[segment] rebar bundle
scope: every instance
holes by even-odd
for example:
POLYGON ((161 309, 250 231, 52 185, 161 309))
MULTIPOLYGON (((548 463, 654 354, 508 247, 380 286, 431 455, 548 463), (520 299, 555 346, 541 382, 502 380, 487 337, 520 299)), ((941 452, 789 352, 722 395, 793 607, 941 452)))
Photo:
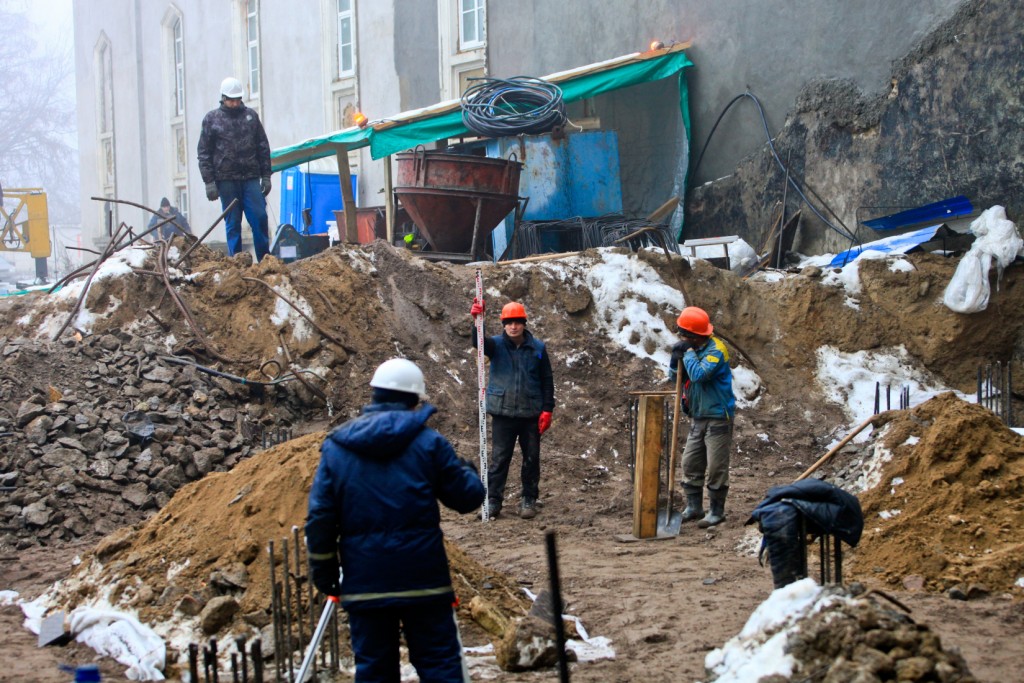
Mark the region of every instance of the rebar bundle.
POLYGON ((675 253, 679 253, 679 247, 666 224, 655 224, 643 219, 628 219, 617 213, 591 218, 577 217, 556 221, 523 221, 518 225, 502 260, 513 260, 547 252, 581 251, 585 249, 608 246, 627 246, 633 251, 646 247, 664 247, 675 253))

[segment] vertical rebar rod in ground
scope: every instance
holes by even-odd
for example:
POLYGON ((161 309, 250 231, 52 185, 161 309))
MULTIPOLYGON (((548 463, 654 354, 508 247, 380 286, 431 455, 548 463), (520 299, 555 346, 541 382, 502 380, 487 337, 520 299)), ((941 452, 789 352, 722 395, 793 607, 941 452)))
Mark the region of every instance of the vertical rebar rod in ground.
POLYGON ((555 532, 549 529, 545 534, 548 560, 554 624, 555 627, 559 661, 559 674, 561 683, 568 683, 569 679, 568 658, 566 652, 565 626, 562 618, 563 608, 560 586, 560 577, 558 563, 555 532))
POLYGON ((211 638, 209 642, 209 647, 211 663, 212 677, 212 683, 219 683, 218 666, 217 658, 218 658, 217 642, 215 638, 211 638))
POLYGON ((239 672, 238 657, 237 653, 231 653, 231 663, 232 679, 232 683, 239 683, 239 672))
MULTIPOLYGON (((1002 376, 1003 374, 1001 361, 997 361, 994 377, 995 386, 997 391, 1001 394, 1002 383, 1002 376)), ((994 397, 992 407, 993 412, 997 415, 1001 417, 1000 405, 1002 401, 1002 396, 1000 395, 996 396, 996 391, 994 391, 994 397)))
POLYGON ((248 660, 246 650, 246 638, 243 634, 236 638, 236 648, 240 654, 241 662, 241 667, 242 683, 249 683, 248 676, 248 660))
POLYGON ((262 643, 260 638, 255 638, 250 647, 251 658, 253 665, 253 683, 264 683, 263 670, 262 643))
POLYGON ((841 540, 837 537, 834 538, 834 556, 835 576, 836 578, 835 583, 838 585, 842 585, 843 580, 842 575, 842 557, 841 540))
POLYGON ((1007 426, 1012 428, 1014 425, 1014 374, 1008 361, 1007 368, 1007 426))
POLYGON ((990 363, 986 365, 986 400, 985 407, 991 410, 992 386, 992 365, 990 363))
POLYGON ((891 385, 887 385, 886 390, 886 400, 887 410, 891 410, 891 385))
POLYGON ((269 570, 269 577, 271 585, 271 598, 272 618, 274 641, 274 659, 275 681, 279 683, 281 681, 282 643, 280 608, 276 577, 274 551, 274 541, 268 542, 269 570))
POLYGON ((979 365, 977 371, 977 398, 976 402, 979 406, 982 405, 982 391, 983 373, 983 369, 981 365, 979 365))
POLYGON ((296 608, 295 613, 297 627, 298 641, 300 651, 305 648, 303 621, 304 613, 302 607, 302 585, 300 579, 301 568, 303 565, 301 562, 301 547, 300 542, 299 529, 297 525, 293 525, 292 530, 293 536, 295 571, 294 575, 296 608))
POLYGON ((880 382, 876 381, 874 401, 874 414, 878 415, 880 408, 880 382))
POLYGON ((1008 410, 1010 400, 1009 381, 1008 377, 1010 368, 1009 361, 1007 363, 1004 374, 1000 379, 1002 384, 1001 391, 1002 400, 1001 403, 1001 417, 1006 425, 1009 427, 1008 410))
POLYGON ((195 643, 189 643, 188 647, 189 667, 190 678, 198 683, 199 679, 198 672, 198 645, 195 643))
POLYGON ((289 542, 286 536, 282 541, 283 560, 282 565, 282 578, 284 586, 284 604, 285 626, 286 632, 284 646, 285 655, 287 659, 288 680, 294 682, 294 666, 292 634, 292 618, 290 568, 289 549, 289 542))
POLYGON ((340 653, 339 630, 339 614, 340 610, 335 609, 330 624, 331 633, 330 650, 331 659, 330 666, 330 670, 334 673, 340 672, 340 653))

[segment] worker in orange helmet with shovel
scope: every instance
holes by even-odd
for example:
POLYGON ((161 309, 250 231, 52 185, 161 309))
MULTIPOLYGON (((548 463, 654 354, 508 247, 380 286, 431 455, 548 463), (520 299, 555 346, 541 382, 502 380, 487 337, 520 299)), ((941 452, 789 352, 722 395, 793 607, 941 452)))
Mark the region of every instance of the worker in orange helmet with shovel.
MULTIPOLYGON (((485 401, 486 412, 492 416, 492 455, 488 468, 488 516, 493 519, 499 516, 502 507, 505 485, 517 439, 522 453, 522 495, 519 511, 520 519, 531 519, 536 516, 540 474, 540 437, 550 427, 555 403, 552 368, 545 344, 526 329, 527 315, 524 305, 510 301, 501 310, 502 334, 483 338, 484 353, 491 361, 485 401)), ((474 317, 484 314, 484 301, 474 298, 470 314, 474 317)), ((474 326, 472 336, 473 347, 478 347, 477 331, 474 326)))
POLYGON ((682 515, 682 522, 699 520, 697 527, 706 528, 725 522, 725 505, 729 484, 729 466, 735 411, 735 398, 727 348, 719 338, 713 336, 714 329, 705 310, 692 306, 684 309, 676 320, 681 341, 672 346, 669 380, 675 383, 677 370, 681 366, 685 374, 685 408, 692 421, 682 457, 683 487, 687 503, 682 515), (706 514, 703 508, 703 489, 706 485, 709 497, 709 509, 706 514))

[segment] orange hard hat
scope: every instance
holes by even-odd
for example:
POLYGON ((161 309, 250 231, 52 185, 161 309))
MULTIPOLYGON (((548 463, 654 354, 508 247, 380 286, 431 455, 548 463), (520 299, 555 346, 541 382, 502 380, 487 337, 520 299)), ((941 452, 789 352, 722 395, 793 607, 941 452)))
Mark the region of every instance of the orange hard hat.
POLYGON ((699 336, 711 336, 714 330, 707 313, 702 308, 691 306, 684 308, 677 320, 677 326, 683 330, 699 336))
POLYGON ((519 319, 526 320, 527 318, 526 310, 522 304, 517 302, 508 302, 502 309, 500 317, 502 321, 509 319, 519 319))

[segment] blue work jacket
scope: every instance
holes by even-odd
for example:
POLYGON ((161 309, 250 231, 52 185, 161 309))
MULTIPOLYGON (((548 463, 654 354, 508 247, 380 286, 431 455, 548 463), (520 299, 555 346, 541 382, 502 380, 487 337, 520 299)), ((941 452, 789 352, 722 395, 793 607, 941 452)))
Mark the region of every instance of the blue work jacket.
POLYGON ((310 557, 339 555, 342 570, 341 601, 345 608, 396 606, 426 600, 453 600, 453 592, 440 522, 439 502, 461 513, 473 512, 484 501, 485 491, 477 473, 457 457, 447 439, 424 423, 437 409, 427 404, 413 411, 396 402, 365 406, 361 415, 333 430, 322 443, 320 463, 310 491, 306 533, 310 557))
MULTIPOLYGON (((524 341, 519 347, 504 333, 484 339, 484 353, 490 360, 490 371, 486 394, 486 412, 491 415, 518 418, 538 417, 541 412, 552 412, 555 408, 553 374, 545 344, 528 331, 524 330, 524 341)), ((474 327, 473 334, 473 347, 477 345, 476 331, 474 327)))
POLYGON ((692 348, 686 351, 683 357, 683 364, 689 379, 685 393, 690 416, 695 418, 732 420, 735 413, 735 398, 732 386, 732 376, 727 348, 721 340, 712 335, 703 346, 697 349, 692 348))

